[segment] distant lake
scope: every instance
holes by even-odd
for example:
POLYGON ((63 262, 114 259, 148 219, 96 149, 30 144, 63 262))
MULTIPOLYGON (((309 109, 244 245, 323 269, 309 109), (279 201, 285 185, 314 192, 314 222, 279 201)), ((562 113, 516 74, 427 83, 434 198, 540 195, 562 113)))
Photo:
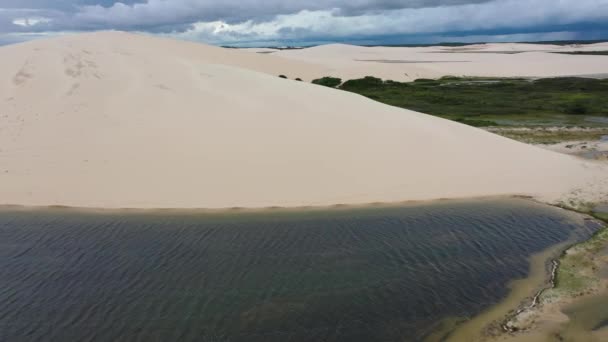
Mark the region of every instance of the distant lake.
POLYGON ((472 201, 447 201, 402 206, 302 211, 272 210, 258 213, 150 212, 88 212, 64 209, 32 210, 0 209, 0 341, 162 341, 259 342, 339 341, 358 342, 419 340, 444 318, 473 316, 506 296, 509 280, 527 276, 530 255, 571 238, 581 240, 590 236, 597 227, 587 224, 579 217, 561 210, 521 200, 476 200, 472 201))

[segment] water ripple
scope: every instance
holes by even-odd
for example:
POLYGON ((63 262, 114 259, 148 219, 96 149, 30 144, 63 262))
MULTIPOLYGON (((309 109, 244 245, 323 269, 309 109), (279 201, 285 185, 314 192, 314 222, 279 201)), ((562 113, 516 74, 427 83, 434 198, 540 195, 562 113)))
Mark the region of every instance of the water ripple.
POLYGON ((0 210, 0 315, 0 341, 244 341, 393 341, 416 340, 436 322, 446 317, 474 315, 506 295, 509 280, 527 276, 529 255, 575 236, 578 240, 588 236, 595 230, 557 210, 523 201, 445 202, 427 205, 287 214, 281 213, 222 215, 192 213, 188 214, 84 213, 65 210, 30 211, 0 210))

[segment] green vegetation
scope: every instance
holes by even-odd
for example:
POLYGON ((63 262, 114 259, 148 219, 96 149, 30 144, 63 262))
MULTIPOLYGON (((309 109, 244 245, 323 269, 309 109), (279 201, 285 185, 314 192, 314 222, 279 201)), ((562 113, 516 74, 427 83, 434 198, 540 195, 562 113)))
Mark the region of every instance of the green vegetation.
POLYGON ((594 212, 593 215, 594 217, 603 221, 607 223, 608 223, 608 212, 594 212))
POLYGON ((457 118, 453 119, 455 121, 472 126, 477 127, 481 127, 498 126, 497 122, 487 120, 477 119, 457 118))
POLYGON ((347 81, 340 85, 341 79, 327 77, 313 81, 313 83, 334 87, 359 94, 383 103, 443 117, 475 126, 484 126, 507 125, 504 120, 513 121, 517 126, 522 119, 541 121, 558 114, 575 123, 581 122, 584 116, 608 116, 608 80, 572 77, 552 78, 533 80, 518 78, 479 78, 447 76, 437 80, 421 79, 407 83, 391 81, 368 76, 364 78, 347 81))
POLYGON ((564 112, 568 114, 580 115, 584 115, 588 113, 590 108, 589 109, 589 105, 582 100, 576 100, 569 103, 565 104, 564 108, 564 112))
MULTIPOLYGON (((431 47, 435 46, 456 47, 464 47, 474 45, 484 45, 488 43, 480 41, 478 42, 442 42, 431 44, 372 44, 362 45, 360 46, 373 47, 431 47)), ((532 44, 536 45, 540 44, 545 45, 558 45, 562 46, 573 45, 586 45, 606 42, 606 40, 554 40, 550 41, 530 41, 528 42, 524 41, 515 43, 522 44, 532 44)))
MULTIPOLYGON (((523 142, 535 144, 554 144, 567 141, 590 141, 599 140, 604 136, 608 136, 608 127, 580 128, 565 128, 557 129, 541 127, 526 128, 518 127, 506 127, 488 127, 486 130, 505 137, 523 142)), ((497 125, 479 125, 476 127, 483 126, 495 126, 497 125)), ((477 126, 468 122, 462 122, 475 126, 477 126)))
POLYGON ((331 87, 335 87, 339 86, 342 82, 343 81, 339 78, 331 77, 324 77, 322 78, 313 80, 312 83, 324 86, 331 87))
POLYGON ((569 52, 553 52, 559 54, 579 55, 608 55, 608 51, 571 51, 569 52))
POLYGON ((604 225, 588 240, 571 247, 563 253, 559 261, 559 266, 556 273, 555 282, 555 287, 543 293, 543 298, 548 299, 565 295, 570 297, 574 297, 590 293, 596 290, 600 280, 602 277, 599 273, 600 269, 607 263, 602 259, 603 252, 608 244, 608 213, 603 211, 598 211, 596 204, 591 202, 578 202, 570 200, 570 203, 561 203, 558 207, 589 215, 600 221, 603 221, 604 225))
POLYGON ((569 249, 560 260, 560 265, 556 275, 556 286, 554 290, 561 292, 565 292, 572 295, 579 295, 584 294, 592 289, 597 284, 598 280, 597 272, 599 268, 600 260, 598 260, 599 253, 608 243, 608 228, 603 228, 589 240, 569 249))

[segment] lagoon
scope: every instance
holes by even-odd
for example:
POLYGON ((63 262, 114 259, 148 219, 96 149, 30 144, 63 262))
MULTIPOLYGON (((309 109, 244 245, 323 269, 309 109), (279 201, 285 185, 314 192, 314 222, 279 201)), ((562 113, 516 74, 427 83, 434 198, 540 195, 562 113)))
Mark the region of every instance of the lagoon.
POLYGON ((88 211, 69 209, 33 209, 5 208, 0 210, 0 314, 0 341, 208 341, 212 342, 335 341, 418 341, 435 331, 442 320, 451 317, 473 317, 507 296, 510 281, 528 276, 530 256, 565 241, 582 241, 598 229, 578 215, 520 199, 488 199, 316 210, 270 210, 251 212, 235 210, 215 213, 191 211, 88 211))

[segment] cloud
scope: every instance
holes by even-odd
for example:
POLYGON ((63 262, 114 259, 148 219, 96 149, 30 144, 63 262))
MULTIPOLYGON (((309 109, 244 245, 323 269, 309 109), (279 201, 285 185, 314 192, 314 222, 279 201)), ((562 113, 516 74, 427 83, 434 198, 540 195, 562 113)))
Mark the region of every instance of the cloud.
POLYGON ((487 2, 491 0, 341 0, 231 0, 148 0, 145 2, 128 5, 122 2, 116 3, 109 7, 99 5, 82 7, 75 17, 78 21, 100 25, 111 25, 115 27, 127 28, 135 26, 142 27, 161 25, 180 24, 186 22, 222 20, 228 22, 235 22, 268 18, 278 15, 287 15, 306 10, 310 11, 333 10, 342 16, 357 15, 377 11, 397 10, 407 8, 425 8, 487 2))
POLYGON ((34 9, 47 9, 72 11, 81 6, 92 5, 100 5, 108 7, 118 2, 121 2, 127 4, 142 3, 147 1, 145 0, 2 0, 0 3, 0 8, 9 9, 21 9, 25 8, 34 9))
POLYGON ((52 20, 51 19, 42 17, 30 16, 26 16, 28 17, 14 19, 12 22, 15 26, 16 25, 24 27, 29 27, 36 26, 42 24, 48 23, 52 20))
POLYGON ((576 0, 577 6, 572 6, 572 1, 546 0, 535 0, 535 6, 530 6, 529 1, 515 0, 506 0, 477 4, 471 4, 449 7, 413 8, 378 12, 353 16, 342 16, 338 10, 302 11, 295 14, 279 15, 271 20, 259 22, 251 20, 235 24, 220 21, 210 22, 199 22, 186 31, 175 35, 185 39, 210 41, 220 43, 238 42, 243 36, 265 40, 336 40, 372 37, 387 35, 435 35, 445 33, 477 33, 493 31, 514 31, 527 32, 531 30, 543 31, 558 30, 579 23, 591 23, 608 28, 608 0, 576 0))
POLYGON ((64 29, 93 29, 152 30, 165 26, 189 24, 201 21, 216 21, 220 20, 231 23, 250 20, 259 21, 267 20, 277 15, 289 15, 305 10, 311 11, 330 10, 338 11, 342 16, 357 15, 377 11, 384 11, 407 8, 419 8, 441 6, 451 6, 472 3, 483 3, 491 0, 311 0, 307 1, 295 0, 134 0, 117 1, 113 0, 4 0, 0 5, 0 9, 15 13, 25 10, 39 11, 38 15, 51 12, 52 16, 44 16, 53 19, 49 29, 59 30, 64 29))
POLYGON ((248 41, 295 41, 364 39, 385 36, 462 34, 462 36, 506 33, 510 34, 553 31, 568 32, 575 26, 593 25, 608 32, 608 0, 311 0, 307 1, 293 0, 121 0, 1 0, 0 5, 0 33, 33 33, 111 29, 138 31, 169 35, 185 39, 227 44, 248 41))

